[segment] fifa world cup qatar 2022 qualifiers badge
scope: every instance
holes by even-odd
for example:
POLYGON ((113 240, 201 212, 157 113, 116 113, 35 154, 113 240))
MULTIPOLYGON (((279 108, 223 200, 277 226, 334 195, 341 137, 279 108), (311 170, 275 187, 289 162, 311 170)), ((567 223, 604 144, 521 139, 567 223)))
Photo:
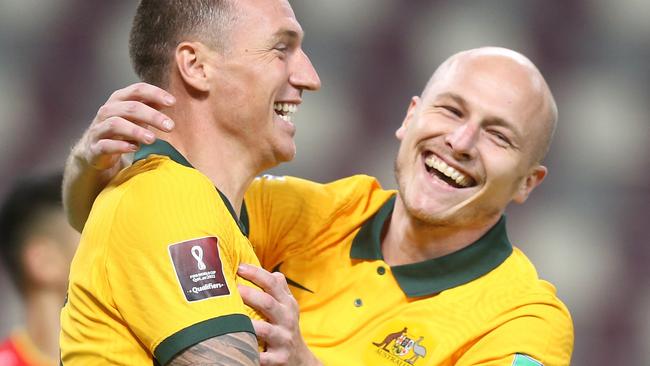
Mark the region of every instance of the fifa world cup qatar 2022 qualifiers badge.
POLYGON ((190 302, 218 296, 222 296, 230 294, 225 278, 219 253, 218 238, 214 237, 206 237, 169 245, 169 253, 182 290, 186 300, 190 302))

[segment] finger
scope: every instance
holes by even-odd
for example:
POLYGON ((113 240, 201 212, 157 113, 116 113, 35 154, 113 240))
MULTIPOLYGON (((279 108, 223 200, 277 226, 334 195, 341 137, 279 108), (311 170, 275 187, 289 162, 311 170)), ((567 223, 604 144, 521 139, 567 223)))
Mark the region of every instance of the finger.
POLYGON ((245 304, 258 311, 272 323, 277 324, 284 319, 282 305, 272 296, 262 291, 245 286, 238 286, 241 297, 245 304))
POLYGON ((278 272, 271 273, 262 268, 245 264, 241 264, 238 269, 238 274, 241 276, 254 283, 283 304, 288 304, 292 302, 292 296, 285 278, 284 275, 278 272))
POLYGON ((282 351, 272 352, 264 352, 260 353, 260 366, 274 366, 289 365, 289 360, 288 353, 283 350, 282 351))
POLYGON ((165 114, 141 102, 135 101, 121 101, 104 104, 98 111, 97 118, 99 122, 107 120, 113 117, 119 117, 142 125, 154 127, 161 131, 168 132, 174 127, 173 121, 165 114))
POLYGON ((155 140, 155 135, 150 131, 144 127, 123 118, 117 117, 111 117, 98 126, 93 137, 96 140, 108 139, 115 140, 125 140, 143 144, 152 144, 155 140))
POLYGON ((268 344, 273 342, 272 334, 272 325, 267 322, 261 320, 251 319, 257 337, 260 341, 268 344))
POLYGON ((163 106, 172 106, 176 101, 173 95, 172 95, 163 89, 153 85, 141 82, 139 82, 128 86, 113 93, 108 100, 108 102, 117 101, 140 101, 147 104, 163 106))
POLYGON ((121 154, 134 152, 138 150, 138 146, 132 142, 126 141, 104 139, 106 140, 100 140, 90 146, 88 151, 89 155, 86 159, 89 165, 101 170, 107 169, 115 165, 121 154))

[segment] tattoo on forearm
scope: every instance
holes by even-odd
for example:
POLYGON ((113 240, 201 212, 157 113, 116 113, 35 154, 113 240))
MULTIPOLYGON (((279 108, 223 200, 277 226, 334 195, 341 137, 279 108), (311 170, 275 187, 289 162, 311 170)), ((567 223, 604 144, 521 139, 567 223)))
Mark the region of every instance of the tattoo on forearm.
POLYGON ((188 365, 219 366, 248 366, 259 365, 259 356, 256 337, 253 334, 244 332, 228 334, 206 340, 187 349, 181 353, 168 364, 170 366, 184 366, 188 365))

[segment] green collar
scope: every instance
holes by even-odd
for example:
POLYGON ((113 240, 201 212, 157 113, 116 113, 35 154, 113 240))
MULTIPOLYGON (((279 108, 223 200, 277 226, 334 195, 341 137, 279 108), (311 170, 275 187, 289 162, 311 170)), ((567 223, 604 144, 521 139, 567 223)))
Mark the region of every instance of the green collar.
MULTIPOLYGON (((472 281, 486 274, 498 266, 511 254, 513 250, 506 233, 505 216, 502 216, 498 223, 479 239, 467 247, 442 257, 411 264, 391 267, 393 275, 406 295, 411 298, 416 297, 433 295, 445 290, 453 288, 472 281)), ((394 195, 362 227, 354 239, 349 256, 354 259, 371 260, 383 260, 381 249, 381 235, 384 224, 389 218, 395 203, 394 195)))
MULTIPOLYGON (((190 168, 194 169, 193 167, 182 154, 175 149, 172 145, 165 141, 158 138, 153 144, 148 145, 144 145, 135 153, 134 162, 145 159, 151 155, 157 155, 166 156, 177 163, 190 168)), ((231 204, 226 196, 216 187, 215 187, 225 205, 240 229, 243 235, 248 237, 249 231, 248 213, 244 202, 243 201, 239 220, 231 204)))

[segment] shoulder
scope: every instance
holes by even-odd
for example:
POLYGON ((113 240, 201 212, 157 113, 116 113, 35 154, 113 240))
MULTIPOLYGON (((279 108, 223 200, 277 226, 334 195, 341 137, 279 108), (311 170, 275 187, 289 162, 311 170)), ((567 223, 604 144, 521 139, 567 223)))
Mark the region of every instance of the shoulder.
POLYGON ((208 178, 197 170, 179 164, 166 157, 153 156, 136 163, 119 174, 106 189, 105 195, 119 200, 123 203, 131 203, 125 207, 137 206, 138 209, 143 210, 169 205, 176 206, 185 202, 195 202, 199 199, 213 199, 218 197, 217 191, 208 178))
POLYGON ((214 193, 214 187, 208 178, 197 170, 177 163, 166 157, 158 156, 153 156, 145 160, 139 161, 119 174, 111 183, 111 186, 119 187, 123 194, 141 194, 145 196, 175 193, 183 192, 187 194, 206 192, 214 193))
POLYGON ((547 335, 549 339, 555 339, 559 342, 573 341, 573 324, 569 310, 558 296, 556 288, 550 282, 540 279, 534 266, 521 250, 514 248, 513 252, 500 268, 503 272, 500 281, 502 282, 501 291, 496 291, 494 295, 502 294, 505 299, 509 299, 510 307, 507 317, 514 319, 519 319, 530 326, 535 326, 536 330, 547 335))
POLYGON ((108 219, 112 228, 140 228, 140 232, 165 229, 164 225, 203 227, 215 219, 225 221, 229 218, 228 210, 221 201, 216 189, 209 179, 197 170, 180 165, 165 157, 153 156, 136 163, 119 174, 100 195, 93 207, 89 221, 95 221, 106 225, 108 219))

